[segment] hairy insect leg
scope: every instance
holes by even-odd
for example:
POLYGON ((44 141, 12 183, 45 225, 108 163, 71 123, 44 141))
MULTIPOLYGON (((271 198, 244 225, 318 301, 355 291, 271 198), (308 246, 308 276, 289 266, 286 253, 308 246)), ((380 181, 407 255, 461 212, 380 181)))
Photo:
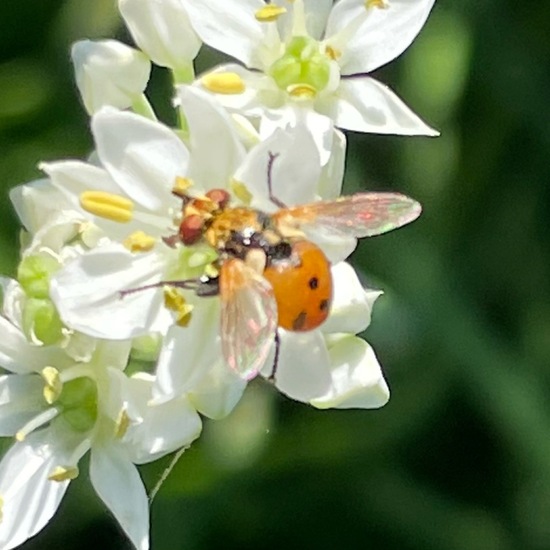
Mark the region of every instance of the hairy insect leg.
POLYGON ((274 342, 275 346, 275 350, 273 364, 272 371, 268 379, 268 380, 275 383, 275 376, 277 371, 280 351, 280 337, 278 329, 275 332, 274 342))
POLYGON ((119 296, 121 299, 130 294, 142 291, 147 290, 158 288, 165 286, 170 286, 183 289, 189 290, 193 290, 197 291, 203 283, 200 279, 189 279, 187 280, 162 281, 155 283, 125 290, 119 291, 119 296))
POLYGON ((273 194, 272 185, 273 179, 272 174, 274 161, 279 157, 279 153, 275 153, 269 152, 268 155, 269 155, 267 167, 267 181, 269 198, 274 204, 280 208, 286 208, 288 207, 273 194))

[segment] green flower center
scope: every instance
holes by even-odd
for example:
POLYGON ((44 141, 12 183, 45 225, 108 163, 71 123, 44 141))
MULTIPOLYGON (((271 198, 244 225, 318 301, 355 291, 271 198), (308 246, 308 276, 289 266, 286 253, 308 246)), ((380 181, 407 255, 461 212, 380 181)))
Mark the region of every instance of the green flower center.
POLYGON ((56 309, 49 297, 50 277, 60 269, 60 265, 57 260, 49 256, 36 255, 23 258, 18 268, 17 278, 27 297, 23 309, 23 330, 29 339, 37 339, 46 345, 52 345, 59 341, 62 335, 63 324, 60 319, 56 309))
POLYGON ((86 377, 82 377, 68 381, 63 384, 62 390, 55 404, 56 408, 60 409, 60 415, 76 432, 86 432, 92 429, 96 423, 98 412, 98 395, 96 383, 90 378, 86 377))
POLYGON ((308 95, 312 96, 321 91, 328 85, 330 77, 330 60, 321 52, 317 41, 307 36, 294 36, 287 45, 284 55, 271 66, 270 73, 278 86, 292 95, 303 95, 308 90, 308 95))
POLYGON ((49 297, 49 291, 50 277, 60 269, 60 263, 52 257, 36 255, 37 256, 28 256, 23 259, 19 265, 17 274, 17 278, 27 296, 41 299, 49 297))

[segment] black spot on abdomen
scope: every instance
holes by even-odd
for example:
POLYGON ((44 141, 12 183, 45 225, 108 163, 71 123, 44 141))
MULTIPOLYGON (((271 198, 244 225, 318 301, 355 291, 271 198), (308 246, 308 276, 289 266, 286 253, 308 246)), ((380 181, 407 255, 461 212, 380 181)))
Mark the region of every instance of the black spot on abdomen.
POLYGON ((294 320, 292 324, 293 329, 294 331, 298 331, 302 329, 304 327, 306 320, 307 315, 305 311, 302 311, 294 320))

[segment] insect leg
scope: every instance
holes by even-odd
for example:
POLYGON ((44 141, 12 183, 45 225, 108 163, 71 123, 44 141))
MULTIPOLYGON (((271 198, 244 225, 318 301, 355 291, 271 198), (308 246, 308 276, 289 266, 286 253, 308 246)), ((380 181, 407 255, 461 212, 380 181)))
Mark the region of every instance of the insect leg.
POLYGON ((119 292, 119 296, 121 299, 130 294, 146 290, 163 287, 164 286, 173 286, 173 287, 191 290, 196 290, 200 287, 203 282, 198 278, 196 279, 181 280, 169 281, 162 281, 148 285, 143 286, 129 289, 123 290, 119 292))
POLYGON ((274 161, 279 157, 279 153, 275 153, 269 152, 268 155, 269 155, 267 169, 267 182, 268 188, 269 198, 274 204, 280 208, 286 208, 288 207, 273 194, 272 185, 272 174, 274 161))
POLYGON ((279 358, 280 346, 280 337, 278 329, 275 332, 274 342, 275 346, 274 358, 272 371, 268 379, 268 380, 275 383, 275 376, 277 371, 279 358))

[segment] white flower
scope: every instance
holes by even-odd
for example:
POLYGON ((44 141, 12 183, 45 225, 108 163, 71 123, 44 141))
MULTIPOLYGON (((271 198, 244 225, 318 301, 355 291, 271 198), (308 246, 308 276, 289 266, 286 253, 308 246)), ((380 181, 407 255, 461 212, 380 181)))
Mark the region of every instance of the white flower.
MULTIPOLYGON (((53 276, 51 294, 66 324, 96 337, 129 338, 158 329, 153 322, 164 309, 160 289, 137 292, 120 299, 119 292, 163 280, 184 279, 184 275, 168 277, 184 259, 201 270, 212 259, 203 248, 182 248, 179 256, 159 238, 153 251, 142 253, 132 252, 114 244, 96 249, 76 259, 53 276)), ((327 340, 323 333, 359 333, 369 323, 372 298, 368 299, 351 268, 339 263, 333 267, 335 299, 332 317, 321 329, 301 334, 281 331, 280 370, 277 374, 277 386, 290 396, 320 406, 380 406, 388 397, 387 388, 370 348, 353 337, 337 342, 333 336, 327 340)), ((252 193, 252 205, 269 212, 278 208, 267 197, 267 161, 270 152, 280 153, 272 173, 274 194, 288 204, 313 202, 317 197, 317 181, 321 172, 316 147, 301 126, 293 132, 278 131, 247 154, 235 139, 229 121, 224 125, 203 124, 215 120, 209 109, 214 108, 220 117, 227 117, 195 90, 187 88, 181 99, 189 119, 191 155, 188 172, 203 190, 218 186, 233 176, 252 193)), ((205 415, 218 419, 228 413, 240 397, 245 384, 229 370, 221 352, 218 299, 197 297, 186 292, 186 304, 193 307, 191 320, 185 328, 175 325, 167 331, 159 360, 153 393, 156 402, 161 403, 182 394, 188 395, 195 407, 205 415), (182 367, 182 356, 187 359, 182 367)), ((144 132, 146 127, 151 131, 160 126, 130 113, 98 112, 92 124, 100 158, 115 181, 123 181, 129 196, 158 192, 163 182, 152 177, 148 168, 147 147, 157 134, 144 132), (131 121, 135 135, 150 136, 141 143, 131 143, 122 151, 112 143, 119 143, 118 134, 127 135, 126 121, 131 121), (135 180, 136 190, 132 190, 128 175, 144 174, 135 180)), ((63 183, 77 198, 84 189, 79 181, 88 183, 90 179, 70 173, 76 166, 61 163, 44 167, 58 187, 63 183)), ((318 237, 332 261, 339 262, 355 247, 355 240, 329 236, 318 237)), ((160 217, 165 210, 165 227, 169 226, 174 213, 167 206, 154 215, 160 217)), ((170 151, 167 129, 162 131, 165 141, 163 151, 170 151)), ((177 165, 167 158, 164 165, 177 165)), ((266 375, 271 374, 268 360, 266 375)), ((145 212, 134 221, 145 218, 145 212)))
POLYGON ((168 67, 174 71, 176 78, 179 82, 191 81, 193 77, 192 61, 196 56, 202 43, 192 28, 185 9, 185 0, 118 0, 120 11, 137 45, 158 65, 168 67))
POLYGON ((118 292, 173 278, 188 278, 215 258, 212 250, 175 248, 166 245, 161 237, 169 237, 178 231, 173 220, 181 210, 181 200, 175 198, 171 191, 178 177, 191 177, 194 183, 192 191, 199 193, 214 188, 229 187, 234 177, 246 185, 255 198, 253 206, 261 206, 267 202, 267 168, 268 150, 284 151, 273 175, 278 198, 292 204, 314 199, 317 182, 321 172, 315 147, 307 134, 279 132, 247 153, 238 140, 229 117, 198 90, 187 88, 187 92, 181 99, 189 123, 191 157, 178 137, 166 127, 133 114, 103 109, 92 118, 92 127, 99 157, 104 169, 72 161, 43 165, 54 184, 75 202, 94 207, 86 202, 90 189, 108 193, 106 200, 124 197, 124 206, 119 209, 128 216, 126 224, 95 219, 99 226, 113 225, 113 229, 104 228, 109 235, 140 230, 146 233, 149 245, 144 248, 114 244, 100 248, 77 259, 55 275, 52 280, 51 294, 63 319, 69 326, 97 337, 124 339, 155 331, 165 334, 171 319, 164 306, 161 292, 138 292, 121 299, 118 292))
POLYGON ((104 106, 111 106, 122 109, 128 108, 140 103, 150 75, 150 62, 144 54, 117 41, 113 40, 92 41, 84 40, 75 43, 72 48, 71 54, 75 70, 76 82, 84 104, 88 113, 92 114, 104 106))
POLYGON ((20 330, 6 317, 0 317, 0 325, 3 336, 0 342, 0 365, 11 373, 0 377, 0 436, 15 436, 17 441, 0 462, 0 500, 3 516, 0 526, 0 546, 7 550, 19 545, 42 529, 55 513, 70 481, 78 475, 78 461, 90 449, 90 478, 95 490, 109 508, 137 550, 146 550, 149 546, 148 537, 149 523, 147 494, 134 464, 148 462, 191 443, 201 431, 200 418, 185 396, 154 406, 149 405, 154 379, 144 374, 129 378, 121 371, 127 364, 130 342, 97 342, 96 349, 88 362, 76 362, 58 347, 37 347, 29 344, 20 330))
POLYGON ((282 125, 304 120, 313 135, 331 133, 332 129, 310 113, 303 113, 312 109, 332 119, 337 127, 363 132, 410 135, 437 135, 387 87, 366 75, 397 57, 408 47, 425 22, 435 0, 340 0, 333 5, 329 0, 298 0, 267 4, 260 0, 187 0, 186 7, 196 31, 205 43, 240 60, 247 68, 234 64, 221 65, 203 76, 196 83, 215 95, 228 108, 282 125))

